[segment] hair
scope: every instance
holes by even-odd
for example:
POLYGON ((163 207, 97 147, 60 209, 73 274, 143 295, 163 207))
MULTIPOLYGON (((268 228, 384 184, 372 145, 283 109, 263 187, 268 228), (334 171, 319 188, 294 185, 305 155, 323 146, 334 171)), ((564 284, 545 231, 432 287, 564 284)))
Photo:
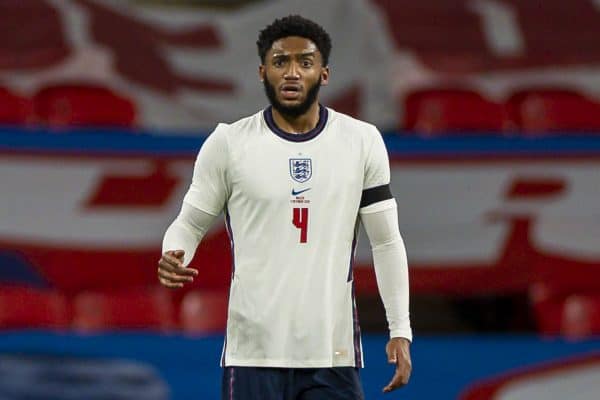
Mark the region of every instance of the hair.
POLYGON ((297 36, 311 40, 316 46, 321 54, 323 62, 323 66, 327 66, 331 49, 331 39, 328 33, 318 24, 299 15, 290 15, 280 19, 276 19, 269 25, 260 32, 256 43, 258 48, 258 55, 264 65, 266 54, 274 42, 282 38, 292 36, 297 36))

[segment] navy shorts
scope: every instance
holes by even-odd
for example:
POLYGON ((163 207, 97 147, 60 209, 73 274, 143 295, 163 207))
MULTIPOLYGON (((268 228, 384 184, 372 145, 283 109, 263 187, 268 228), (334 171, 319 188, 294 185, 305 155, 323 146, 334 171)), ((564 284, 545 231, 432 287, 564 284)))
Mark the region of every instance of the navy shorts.
POLYGON ((364 395, 360 381, 358 368, 350 367, 318 368, 276 368, 254 367, 234 367, 224 367, 222 383, 222 400, 321 400, 325 399, 338 400, 364 400, 364 395))

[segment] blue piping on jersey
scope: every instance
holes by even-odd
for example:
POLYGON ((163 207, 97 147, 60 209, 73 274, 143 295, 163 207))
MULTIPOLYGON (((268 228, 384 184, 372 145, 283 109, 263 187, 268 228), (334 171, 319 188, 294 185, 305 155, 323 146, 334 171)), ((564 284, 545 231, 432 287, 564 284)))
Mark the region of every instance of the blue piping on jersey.
POLYGON ((349 266, 347 278, 347 282, 350 282, 353 278, 353 271, 354 263, 355 251, 357 243, 357 232, 355 231, 351 247, 351 252, 349 266))
POLYGON ((270 130, 278 136, 286 140, 294 142, 302 142, 310 140, 316 137, 323 131, 328 119, 328 109, 319 104, 319 119, 315 128, 305 133, 299 134, 293 134, 286 132, 278 127, 275 122, 272 115, 272 106, 267 107, 264 111, 263 114, 265 121, 270 130))
POLYGON ((232 281, 234 279, 235 267, 235 246, 232 228, 231 227, 230 215, 227 208, 225 208, 224 211, 225 217, 226 229, 228 236, 230 240, 230 248, 232 260, 232 266, 231 277, 232 281))
POLYGON ((355 368, 362 368, 361 339, 360 327, 358 317, 358 313, 355 298, 355 288, 353 278, 353 273, 355 253, 357 244, 358 226, 356 226, 352 243, 347 282, 352 282, 352 293, 351 297, 352 305, 353 334, 353 342, 355 362, 355 368))
POLYGON ((361 334, 355 297, 355 288, 354 281, 352 281, 352 302, 353 324, 354 344, 355 366, 357 368, 362 368, 363 366, 362 362, 361 339, 361 334))
MULTIPOLYGON (((234 278, 235 268, 235 260, 234 241, 233 232, 231 227, 230 216, 226 206, 224 210, 226 230, 230 240, 230 248, 232 260, 232 265, 231 280, 232 282, 234 278)), ((227 347, 228 325, 226 328, 224 342, 221 359, 221 367, 226 367, 225 362, 227 347)), ((230 289, 229 298, 231 298, 231 290, 233 285, 230 285, 230 289)))

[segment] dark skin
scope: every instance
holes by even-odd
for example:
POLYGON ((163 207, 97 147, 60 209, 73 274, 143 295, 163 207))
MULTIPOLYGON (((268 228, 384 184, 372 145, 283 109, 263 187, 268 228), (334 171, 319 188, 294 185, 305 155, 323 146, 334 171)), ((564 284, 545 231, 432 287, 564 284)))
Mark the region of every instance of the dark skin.
POLYGON ((388 363, 393 364, 396 366, 394 375, 388 384, 383 388, 383 392, 391 392, 406 385, 409 381, 412 369, 412 366, 410 354, 410 341, 404 338, 398 337, 389 340, 385 348, 388 360, 388 363))
MULTIPOLYGON (((259 66, 259 76, 261 81, 266 80, 275 88, 278 101, 286 106, 295 106, 305 101, 308 89, 316 84, 321 78, 321 85, 326 86, 329 80, 329 68, 322 65, 322 57, 316 45, 311 41, 301 37, 292 36, 276 40, 266 55, 264 64, 259 66)), ((307 112, 297 117, 285 115, 274 108, 272 110, 273 118, 278 127, 287 132, 301 134, 309 131, 317 125, 319 117, 319 107, 318 98, 311 104, 307 112)))
MULTIPOLYGON (((264 64, 259 66, 259 76, 261 81, 266 79, 276 90, 277 100, 287 106, 294 106, 300 104, 306 99, 307 91, 321 79, 321 85, 327 85, 329 80, 329 68, 323 65, 322 57, 315 43, 308 39, 294 36, 290 36, 275 41, 266 55, 264 64)), ((393 338, 388 341, 385 349, 388 362, 395 365, 395 372, 390 382, 383 388, 383 392, 391 392, 407 384, 409 380, 411 372, 410 342, 404 338, 393 338)), ((177 250, 164 253, 158 263, 158 277, 161 284, 169 288, 182 288, 185 283, 192 282, 198 271, 192 268, 184 268, 183 263, 184 250, 177 250)), ((317 98, 304 114, 294 117, 283 114, 272 108, 273 118, 278 127, 286 132, 300 134, 310 131, 317 125, 319 117, 319 103, 317 98)))
POLYGON ((198 270, 191 268, 185 268, 183 265, 184 250, 176 250, 174 251, 166 251, 161 257, 158 263, 158 270, 157 272, 159 281, 162 285, 172 289, 184 287, 184 283, 192 282, 194 277, 198 275, 198 270))

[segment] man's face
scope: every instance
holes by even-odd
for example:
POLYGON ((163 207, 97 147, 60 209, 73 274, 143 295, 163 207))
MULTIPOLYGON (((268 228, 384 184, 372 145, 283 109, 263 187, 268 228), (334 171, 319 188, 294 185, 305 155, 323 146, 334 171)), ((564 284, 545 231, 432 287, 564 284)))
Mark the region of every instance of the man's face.
POLYGON ((316 101, 321 84, 327 85, 329 73, 328 67, 323 67, 321 54, 316 46, 310 39, 294 36, 290 36, 275 41, 266 55, 264 65, 259 66, 259 73, 264 85, 266 94, 273 107, 282 114, 293 117, 297 117, 306 113, 312 104, 316 101))

